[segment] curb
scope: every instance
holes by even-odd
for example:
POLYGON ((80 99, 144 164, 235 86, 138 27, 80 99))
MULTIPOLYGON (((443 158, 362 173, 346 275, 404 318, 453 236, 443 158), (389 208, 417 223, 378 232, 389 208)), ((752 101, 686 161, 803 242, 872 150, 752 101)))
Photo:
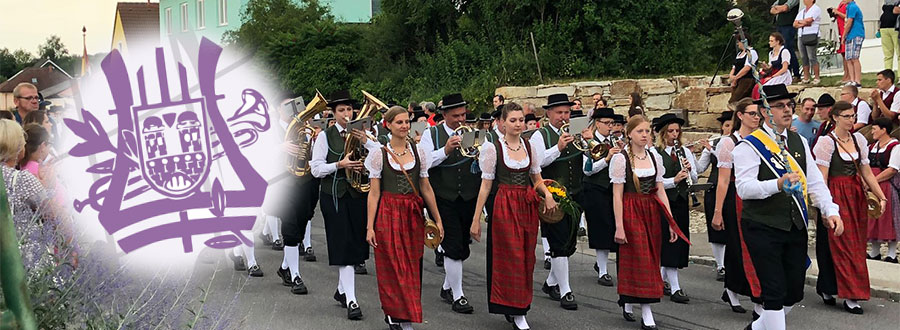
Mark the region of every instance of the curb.
MULTIPOLYGON (((871 286, 871 296, 874 297, 886 299, 896 302, 900 301, 900 291, 894 289, 875 286, 871 286)), ((690 256, 689 260, 693 263, 706 266, 715 267, 716 264, 714 258, 703 256, 690 256)), ((817 276, 807 274, 805 283, 809 286, 815 286, 817 282, 817 276)))

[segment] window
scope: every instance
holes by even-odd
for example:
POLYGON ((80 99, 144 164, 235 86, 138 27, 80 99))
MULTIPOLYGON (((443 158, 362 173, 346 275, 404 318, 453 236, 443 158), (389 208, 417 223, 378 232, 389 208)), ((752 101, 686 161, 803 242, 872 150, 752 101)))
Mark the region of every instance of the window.
POLYGON ((172 12, 171 8, 167 8, 165 9, 166 21, 166 30, 167 34, 171 35, 172 33, 172 12))
POLYGON ((188 6, 186 2, 181 4, 181 27, 182 27, 181 31, 183 32, 187 32, 188 30, 188 6))
POLYGON ((197 0, 196 6, 197 14, 197 23, 198 29, 202 29, 205 28, 205 7, 204 0, 197 0))
POLYGON ((220 26, 226 25, 228 24, 227 17, 227 0, 217 0, 218 2, 218 22, 220 26))

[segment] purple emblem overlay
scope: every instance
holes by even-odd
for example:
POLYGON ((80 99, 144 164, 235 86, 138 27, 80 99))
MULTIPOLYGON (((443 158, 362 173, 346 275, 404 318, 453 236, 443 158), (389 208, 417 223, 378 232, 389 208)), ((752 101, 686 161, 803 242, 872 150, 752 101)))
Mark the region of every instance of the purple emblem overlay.
POLYGON ((84 171, 101 177, 91 185, 86 198, 74 200, 75 211, 82 212, 87 206, 97 211, 99 221, 107 233, 111 235, 145 220, 160 216, 176 221, 141 230, 118 240, 118 244, 125 254, 159 241, 181 238, 184 253, 193 252, 192 236, 197 235, 225 233, 205 241, 205 245, 219 250, 243 244, 253 246, 252 240, 240 232, 253 229, 255 216, 230 216, 225 214, 227 208, 260 208, 265 197, 267 182, 252 166, 241 150, 257 142, 259 134, 270 129, 267 104, 260 92, 245 88, 241 96, 244 104, 225 119, 217 103, 226 97, 216 93, 216 74, 222 48, 204 37, 199 46, 197 72, 199 95, 191 95, 186 68, 182 63, 177 63, 181 99, 175 101, 170 94, 163 48, 156 48, 156 71, 159 83, 159 101, 149 102, 143 67, 138 68, 132 80, 122 55, 115 49, 100 62, 116 108, 108 112, 116 118, 117 128, 114 145, 95 114, 101 111, 81 109, 82 120, 64 119, 65 124, 80 140, 68 153, 74 157, 94 157, 98 160, 84 171), (222 161, 233 170, 242 189, 225 190, 219 177, 210 175, 210 167, 222 161), (188 213, 208 214, 213 216, 191 218, 188 213), (133 81, 137 83, 137 103, 132 93, 133 81), (124 203, 139 196, 142 203, 124 203))

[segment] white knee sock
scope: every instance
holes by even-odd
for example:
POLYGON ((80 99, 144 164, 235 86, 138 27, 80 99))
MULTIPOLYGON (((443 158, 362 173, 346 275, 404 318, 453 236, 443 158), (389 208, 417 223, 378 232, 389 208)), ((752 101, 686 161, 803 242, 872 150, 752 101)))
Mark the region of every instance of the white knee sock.
POLYGON ((242 249, 243 244, 236 246, 233 249, 232 247, 232 252, 235 256, 239 257, 243 257, 244 252, 243 251, 243 247, 242 249))
POLYGON ((765 310, 760 314, 760 318, 752 323, 752 330, 786 330, 785 318, 785 314, 783 309, 781 310, 765 310))
POLYGON ((623 307, 624 311, 627 313, 633 313, 633 308, 634 304, 629 303, 625 303, 623 307))
POLYGON ((269 216, 264 214, 262 214, 263 227, 262 232, 263 235, 271 235, 271 229, 268 223, 268 220, 269 216))
POLYGON ((290 248, 289 246, 285 246, 285 249, 283 254, 283 258, 281 266, 281 269, 289 269, 288 258, 289 253, 288 250, 290 248))
POLYGON ((641 304, 642 318, 644 324, 648 326, 652 326, 656 325, 653 316, 650 304, 641 304))
POLYGON ((445 280, 452 291, 454 301, 464 296, 462 286, 463 261, 449 258, 445 258, 444 264, 445 272, 445 280))
POLYGON ((725 244, 711 243, 714 258, 717 266, 717 270, 724 268, 725 244))
POLYGON ((559 284, 559 282, 555 273, 553 270, 552 262, 552 258, 551 261, 551 269, 548 275, 546 282, 549 286, 555 286, 559 284))
POLYGON ((343 293, 346 294, 346 300, 348 304, 351 302, 357 302, 355 294, 355 275, 353 266, 339 266, 339 277, 340 285, 343 289, 343 293))
POLYGON ((608 259, 610 250, 602 250, 598 249, 594 251, 596 251, 597 257, 597 264, 599 271, 599 277, 608 273, 607 268, 608 259))
POLYGON ((310 220, 307 224, 304 236, 302 243, 303 243, 304 249, 312 247, 311 246, 311 227, 312 225, 310 220))
POLYGON ((761 316, 764 310, 764 309, 762 305, 757 303, 753 303, 754 305, 754 312, 758 313, 756 314, 761 316))
MULTIPOLYGON (((288 268, 291 274, 291 278, 300 277, 299 268, 299 246, 285 246, 284 250, 285 260, 288 268)), ((285 268, 284 266, 281 268, 285 268)))
POLYGON ((560 296, 563 296, 572 291, 571 290, 569 280, 569 262, 568 257, 558 257, 554 258, 551 258, 551 272, 555 274, 555 279, 559 284, 560 296))
POLYGON ((881 242, 876 240, 870 240, 871 245, 871 249, 868 253, 868 257, 873 257, 877 256, 880 252, 880 248, 881 242))
MULTIPOLYGON (((243 251, 243 253, 244 257, 247 262, 247 267, 249 268, 257 265, 257 262, 255 258, 254 247, 251 247, 245 244, 240 245, 240 246, 243 251)), ((252 234, 251 232, 250 234, 251 236, 247 236, 252 238, 252 234)))
POLYGON ((664 282, 667 281, 667 275, 666 268, 668 267, 660 267, 660 271, 661 277, 664 282))
POLYGON ((887 256, 889 257, 896 258, 897 254, 897 241, 891 241, 887 243, 888 249, 887 256))
POLYGON ((821 293, 822 297, 825 299, 830 300, 835 298, 831 295, 826 293, 821 293))
POLYGON ((437 249, 438 252, 443 253, 445 252, 442 246, 440 244, 437 249))
POLYGON ((527 329, 531 328, 528 325, 528 324, 524 315, 517 315, 512 317, 517 327, 521 329, 527 329))
POLYGON ((726 289, 726 293, 730 301, 730 305, 733 306, 739 306, 740 304, 739 298, 734 292, 729 289, 726 289))
POLYGON ((405 323, 400 323, 401 329, 406 330, 413 330, 411 323, 407 322, 403 322, 405 323))
POLYGON ((582 213, 579 226, 581 227, 579 228, 586 228, 586 218, 584 214, 582 213))
POLYGON ((269 232, 271 233, 273 241, 279 239, 280 239, 279 222, 280 219, 276 217, 267 215, 266 218, 266 224, 269 228, 269 232))
POLYGON ((853 308, 861 307, 858 303, 858 301, 856 300, 849 299, 845 299, 845 301, 848 307, 853 308))
POLYGON ((673 293, 681 289, 678 277, 678 269, 673 267, 665 267, 669 284, 670 284, 671 290, 673 293))
POLYGON ((543 237, 541 238, 542 242, 542 245, 544 254, 544 258, 545 260, 549 259, 550 248, 549 245, 548 239, 543 237))

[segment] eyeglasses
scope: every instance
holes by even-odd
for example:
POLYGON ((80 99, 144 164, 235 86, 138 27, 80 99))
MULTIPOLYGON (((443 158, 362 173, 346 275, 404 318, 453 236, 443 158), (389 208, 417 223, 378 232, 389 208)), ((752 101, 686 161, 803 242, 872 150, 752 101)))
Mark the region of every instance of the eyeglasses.
POLYGON ((752 117, 759 117, 762 115, 757 111, 754 111, 750 112, 741 112, 752 117))
POLYGON ((773 109, 780 109, 778 108, 785 109, 792 109, 794 108, 796 104, 793 102, 789 102, 785 103, 770 105, 770 108, 773 109))
POLYGON ((40 99, 40 97, 39 96, 35 96, 23 97, 20 96, 16 98, 23 99, 30 101, 36 101, 40 99))
POLYGON ((836 115, 844 119, 855 119, 857 118, 857 114, 852 114, 848 115, 836 115))
POLYGON ((615 123, 612 121, 597 121, 600 123, 606 125, 612 125, 615 123))

